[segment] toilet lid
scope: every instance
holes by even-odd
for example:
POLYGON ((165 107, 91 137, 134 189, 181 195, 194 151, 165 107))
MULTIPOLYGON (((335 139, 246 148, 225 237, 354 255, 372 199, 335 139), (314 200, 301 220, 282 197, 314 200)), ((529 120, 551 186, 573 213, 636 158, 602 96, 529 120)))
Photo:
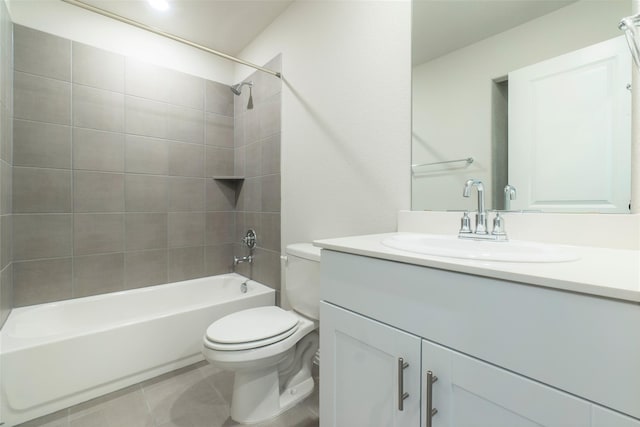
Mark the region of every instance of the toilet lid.
MULTIPOLYGON (((212 323, 206 331, 206 338, 211 343, 216 343, 224 345, 258 343, 266 340, 275 342, 285 338, 294 332, 299 319, 292 313, 275 306, 267 306, 244 310, 228 315, 212 323)), ((259 345, 251 345, 252 348, 259 345)))

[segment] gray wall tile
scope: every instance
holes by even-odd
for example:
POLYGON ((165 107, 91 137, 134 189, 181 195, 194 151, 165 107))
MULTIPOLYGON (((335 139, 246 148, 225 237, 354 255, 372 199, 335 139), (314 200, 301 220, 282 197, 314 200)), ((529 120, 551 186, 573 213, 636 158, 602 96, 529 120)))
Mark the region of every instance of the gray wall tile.
MULTIPOLYGON (((0 103, 0 158, 8 163, 11 163, 13 154, 13 127, 12 123, 13 111, 12 113, 13 108, 0 103)), ((13 105, 12 100, 10 105, 13 105)))
POLYGON ((245 179, 240 192, 239 210, 242 210, 252 212, 258 212, 262 211, 262 178, 251 178, 245 179))
POLYGON ((279 252, 281 248, 281 217, 279 213, 261 213, 261 224, 260 228, 261 232, 260 247, 273 251, 279 252))
POLYGON ((167 104, 159 102, 130 96, 126 96, 125 101, 125 109, 126 133, 130 134, 160 138, 167 138, 168 133, 167 126, 167 104))
POLYGON ((254 177, 262 175, 262 146, 260 142, 256 142, 245 146, 245 177, 254 177))
POLYGON ((262 141, 262 174, 266 175, 279 174, 281 169, 281 153, 280 132, 262 141))
POLYGON ((262 139, 273 135, 280 132, 281 126, 281 105, 280 96, 276 95, 260 106, 260 138, 262 139))
POLYGON ((167 105, 167 138, 178 141, 203 144, 204 140, 204 114, 202 110, 191 109, 179 106, 167 105))
POLYGON ((168 271, 168 252, 165 248, 161 250, 157 250, 137 252, 129 252, 125 253, 125 289, 131 289, 167 283, 168 271))
POLYGON ((0 161, 0 215, 10 214, 13 212, 12 203, 12 179, 13 169, 10 165, 3 161, 0 161))
POLYGON ((124 95, 119 93, 75 84, 73 86, 73 122, 74 126, 115 132, 122 132, 124 129, 124 95))
POLYGON ((13 261, 38 259, 42 258, 65 257, 71 256, 72 252, 72 214, 24 214, 22 215, 13 215, 13 230, 14 234, 13 253, 13 261))
POLYGON ((13 270, 12 266, 8 266, 8 267, 0 271, 0 327, 3 326, 13 307, 13 270))
POLYGON ((73 128, 73 165, 74 169, 99 171, 120 172, 124 172, 124 134, 108 132, 90 129, 73 128))
POLYGON ((169 142, 161 139, 130 135, 126 135, 125 139, 126 143, 125 155, 126 161, 126 171, 134 173, 163 174, 168 174, 169 166, 169 142))
POLYGON ((233 150, 206 146, 206 157, 205 176, 209 177, 214 176, 226 176, 233 175, 234 171, 233 163, 234 155, 233 150))
POLYGON ((234 113, 233 109, 234 105, 234 96, 229 87, 229 86, 216 82, 210 81, 206 81, 206 111, 209 112, 232 117, 234 113))
POLYGON ((199 246, 197 247, 190 247, 171 249, 169 251, 169 263, 168 274, 169 282, 173 282, 192 279, 202 277, 205 275, 204 263, 204 247, 199 246))
POLYGON ((80 297, 124 290, 124 254, 120 253, 110 254, 76 257, 74 260, 74 269, 73 273, 74 285, 74 297, 80 297))
POLYGON ((15 80, 14 107, 14 118, 23 119, 68 125, 71 124, 71 84, 66 82, 27 74, 18 71, 14 75, 15 80))
POLYGON ((255 279, 256 280, 274 289, 279 290, 281 289, 281 267, 280 252, 273 252, 258 248, 255 253, 256 258, 255 279))
POLYGON ((233 127, 234 133, 234 147, 238 148, 243 146, 247 143, 245 142, 244 119, 244 115, 235 115, 234 118, 234 123, 233 127))
POLYGON ((256 105, 253 110, 248 110, 242 114, 244 130, 244 143, 249 144, 255 142, 259 140, 261 136, 260 127, 260 110, 263 108, 259 105, 256 105))
POLYGON ((14 146, 13 155, 13 164, 19 166, 26 166, 56 168, 63 168, 67 169, 71 168, 71 128, 67 126, 32 121, 16 120, 13 123, 14 146))
POLYGON ((126 58, 126 93, 132 95, 202 110, 204 95, 204 79, 160 67, 133 59, 126 58))
POLYGON ((167 177, 161 176, 135 175, 126 175, 125 204, 126 212, 167 212, 168 200, 168 190, 167 177))
POLYGON ((205 272, 207 276, 212 275, 226 274, 233 271, 233 244, 223 244, 225 245, 207 246, 205 248, 205 272))
POLYGON ((84 85, 108 90, 117 92, 124 93, 124 57, 120 55, 80 43, 73 42, 72 47, 72 56, 73 82, 84 85))
POLYGON ((245 154, 246 150, 245 146, 235 148, 234 153, 234 175, 239 176, 245 176, 246 171, 245 160, 245 154))
POLYGON ((206 215, 206 231, 205 244, 210 246, 215 245, 219 245, 227 243, 233 243, 235 240, 235 216, 234 212, 208 212, 206 215))
POLYGON ((13 167, 13 211, 17 213, 71 213, 71 171, 67 170, 13 167))
POLYGON ((170 248, 193 246, 202 246, 204 243, 205 221, 204 213, 177 212, 168 214, 168 242, 170 248))
POLYGON ((74 212, 124 212, 124 174, 100 172, 74 171, 74 212))
POLYGON ((169 145, 169 175, 179 176, 200 177, 204 177, 204 146, 200 145, 186 143, 170 142, 169 145))
POLYGON ((74 214, 74 255, 84 255, 115 252, 122 252, 124 248, 124 214, 98 214, 74 214))
POLYGON ((14 305, 18 307, 68 299, 72 298, 72 263, 71 258, 61 258, 57 259, 52 259, 18 262, 14 263, 14 305))
POLYGON ((0 218, 0 270, 4 269, 15 259, 13 247, 14 247, 13 236, 13 223, 14 215, 2 215, 0 218))
POLYGON ((14 25, 14 66, 16 70, 61 80, 70 81, 71 77, 71 42, 66 39, 19 25, 14 25))
POLYGON ((193 212, 200 212, 204 211, 205 186, 205 180, 201 178, 193 178, 171 177, 169 179, 168 208, 170 212, 188 211, 193 212))
POLYGON ((281 206, 281 199, 280 176, 279 174, 277 175, 270 175, 262 177, 262 190, 261 194, 262 200, 262 212, 280 212, 281 206))
POLYGON ((236 189, 238 185, 234 182, 220 180, 206 179, 206 211, 230 211, 234 210, 236 203, 236 189))
POLYGON ((206 144, 226 148, 234 148, 234 121, 233 117, 216 114, 208 113, 206 115, 206 144))
POLYGON ((201 110, 204 111, 205 87, 205 80, 201 78, 172 70, 166 70, 168 73, 168 97, 165 101, 174 104, 201 110))
POLYGON ((167 248, 167 240, 168 218, 166 213, 127 213, 125 216, 125 221, 126 251, 132 251, 167 248))

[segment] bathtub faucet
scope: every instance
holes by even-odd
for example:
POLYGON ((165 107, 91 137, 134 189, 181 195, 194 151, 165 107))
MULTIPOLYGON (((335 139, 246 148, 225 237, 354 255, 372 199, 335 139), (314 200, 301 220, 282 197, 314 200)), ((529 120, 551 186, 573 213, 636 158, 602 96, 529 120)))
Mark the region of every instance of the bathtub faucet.
POLYGON ((239 264, 247 262, 247 263, 252 264, 254 259, 253 252, 257 244, 257 235, 254 229, 248 229, 245 236, 242 240, 242 244, 249 249, 249 255, 241 257, 234 256, 233 266, 235 267, 239 264))
POLYGON ((247 255, 249 256, 238 257, 234 256, 234 258, 233 265, 235 266, 241 263, 243 263, 247 262, 251 264, 253 261, 253 255, 247 255))

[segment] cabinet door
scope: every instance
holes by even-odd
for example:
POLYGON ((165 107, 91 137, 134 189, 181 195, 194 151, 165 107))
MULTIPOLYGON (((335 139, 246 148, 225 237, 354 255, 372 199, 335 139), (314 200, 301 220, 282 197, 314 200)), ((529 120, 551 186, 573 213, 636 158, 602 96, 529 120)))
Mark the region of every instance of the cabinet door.
POLYGON ((432 407, 438 410, 432 418, 432 427, 474 427, 485 426, 489 427, 570 426, 582 427, 591 425, 590 416, 591 405, 587 402, 510 372, 427 341, 423 341, 422 361, 424 390, 422 425, 426 425, 427 407, 427 391, 426 371, 432 371, 438 379, 431 385, 432 407))
POLYGON ((321 362, 320 367, 320 422, 322 427, 365 427, 418 426, 420 421, 420 363, 421 339, 386 325, 326 303, 322 301, 320 309, 321 324, 320 333, 321 362), (399 369, 400 358, 409 365, 399 369), (400 410, 400 400, 403 406, 400 410))

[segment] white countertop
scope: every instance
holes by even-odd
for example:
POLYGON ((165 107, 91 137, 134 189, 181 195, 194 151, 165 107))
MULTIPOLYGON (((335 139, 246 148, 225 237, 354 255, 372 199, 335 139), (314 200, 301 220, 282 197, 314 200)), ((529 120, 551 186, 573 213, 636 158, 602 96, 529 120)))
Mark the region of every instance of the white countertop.
POLYGON ((425 255, 389 248, 381 243, 382 239, 399 233, 388 233, 319 240, 315 241, 314 245, 325 249, 416 265, 523 283, 574 292, 599 296, 640 303, 640 251, 581 246, 564 246, 577 254, 580 258, 575 261, 550 263, 508 262, 490 262, 425 255))

